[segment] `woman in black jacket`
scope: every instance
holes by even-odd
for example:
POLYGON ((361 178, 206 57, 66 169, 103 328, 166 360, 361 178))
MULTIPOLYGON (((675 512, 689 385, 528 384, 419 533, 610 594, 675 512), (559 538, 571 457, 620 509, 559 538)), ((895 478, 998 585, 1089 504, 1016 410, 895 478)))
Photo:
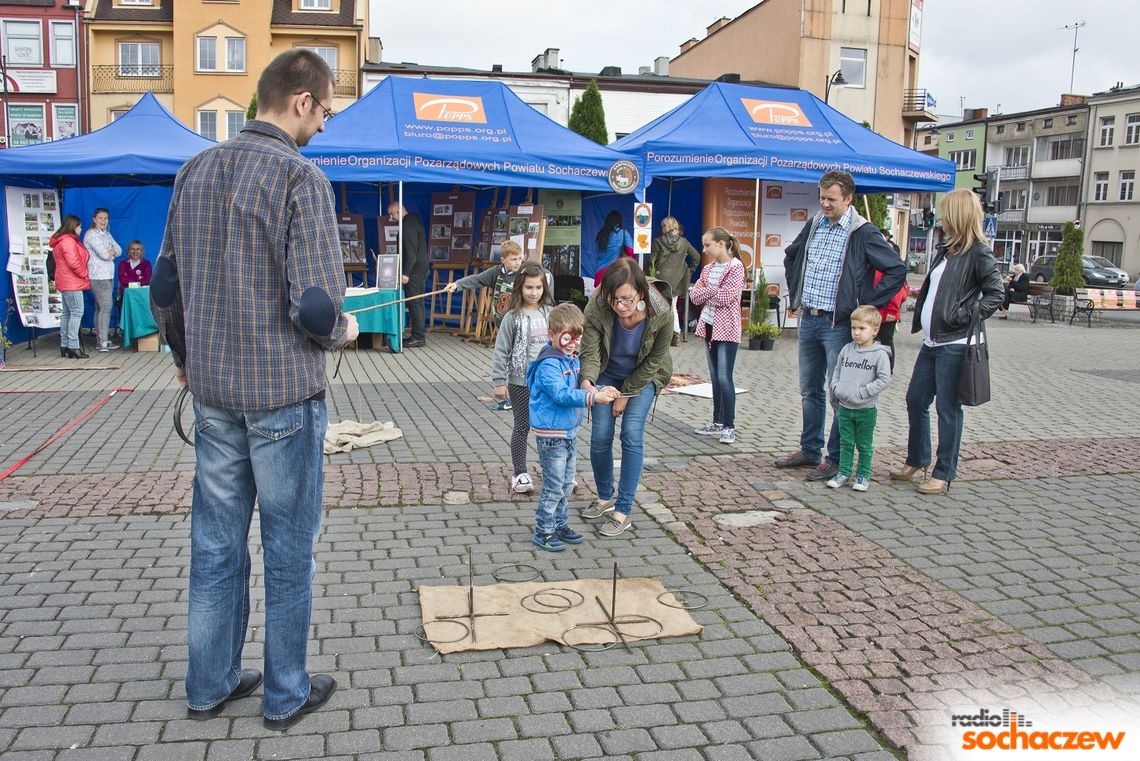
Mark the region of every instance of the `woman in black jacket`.
POLYGON ((924 341, 914 366, 906 397, 909 422, 908 448, 905 467, 889 474, 892 480, 910 480, 918 470, 926 472, 931 460, 929 406, 935 400, 938 419, 937 457, 931 477, 917 487, 922 494, 940 494, 946 492, 955 476, 964 420, 962 405, 958 401, 958 389, 971 321, 976 313, 983 321, 995 312, 1003 300, 1002 279, 992 252, 985 242, 982 211, 977 195, 966 188, 946 194, 940 206, 944 242, 937 251, 916 303, 912 332, 924 331, 924 341))
POLYGON ((999 307, 999 312, 1001 319, 1008 319, 1008 310, 1011 303, 1027 303, 1030 281, 1024 265, 1018 263, 1013 266, 1005 281, 1004 288, 1004 298, 1002 303, 999 307))

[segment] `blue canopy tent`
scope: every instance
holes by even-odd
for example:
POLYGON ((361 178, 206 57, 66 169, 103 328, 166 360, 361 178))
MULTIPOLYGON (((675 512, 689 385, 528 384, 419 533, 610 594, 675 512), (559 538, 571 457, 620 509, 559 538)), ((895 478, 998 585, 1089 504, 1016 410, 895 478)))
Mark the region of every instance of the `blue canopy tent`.
MULTIPOLYGON (((215 143, 189 130, 148 92, 134 107, 114 122, 88 134, 58 141, 0 151, 0 185, 56 189, 62 194, 61 213, 78 215, 86 228, 96 207, 107 207, 111 215, 111 230, 125 250, 127 241, 137 238, 143 242, 148 260, 153 260, 159 252, 174 175, 189 158, 215 143)), ((0 230, 0 260, 6 268, 9 249, 6 223, 0 230)), ((27 332, 15 317, 14 324, 6 323, 12 341, 26 340, 27 332)), ((0 280, 0 307, 10 295, 11 279, 6 272, 0 280)))

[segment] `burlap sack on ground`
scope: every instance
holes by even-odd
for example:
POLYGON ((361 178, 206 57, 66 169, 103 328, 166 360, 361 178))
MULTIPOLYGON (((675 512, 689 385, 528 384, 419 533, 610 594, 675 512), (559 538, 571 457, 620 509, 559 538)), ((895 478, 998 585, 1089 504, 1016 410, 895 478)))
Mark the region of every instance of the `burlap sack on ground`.
MULTIPOLYGON (((611 606, 612 579, 586 579, 574 581, 510 583, 474 587, 474 609, 476 613, 509 613, 505 616, 476 617, 474 642, 469 633, 457 642, 443 642, 464 636, 463 627, 448 623, 429 623, 443 616, 462 616, 468 612, 468 586, 423 586, 418 591, 426 634, 434 648, 441 654, 465 651, 528 647, 550 640, 566 644, 562 635, 576 625, 603 622, 606 618, 596 598, 600 599, 608 610, 611 606), (552 594, 539 597, 539 601, 549 606, 564 606, 562 597, 577 602, 578 598, 571 593, 558 593, 569 589, 582 595, 581 603, 565 611, 554 613, 537 613, 522 607, 522 599, 536 592, 552 590, 552 594)), ((616 609, 618 618, 637 615, 649 617, 661 623, 662 631, 653 623, 629 624, 620 628, 630 641, 699 634, 702 630, 687 611, 662 605, 656 599, 667 591, 659 579, 631 578, 618 580, 616 609)), ((580 628, 566 636, 576 645, 601 644, 614 641, 612 635, 600 629, 580 628)), ((669 593, 663 600, 676 606, 677 600, 669 593)), ((528 601, 529 608, 546 609, 541 605, 528 601)), ((465 625, 471 622, 466 618, 459 618, 465 625)))
POLYGON ((328 426, 325 436, 324 449, 325 454, 348 452, 356 448, 362 448, 389 441, 402 437, 402 432, 391 421, 383 423, 375 422, 365 424, 355 421, 343 421, 328 426))

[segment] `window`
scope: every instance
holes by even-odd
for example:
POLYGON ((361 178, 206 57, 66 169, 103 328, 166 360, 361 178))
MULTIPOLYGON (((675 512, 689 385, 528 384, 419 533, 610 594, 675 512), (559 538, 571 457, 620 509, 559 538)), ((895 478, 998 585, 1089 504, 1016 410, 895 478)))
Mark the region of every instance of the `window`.
POLYGON ((1135 145, 1140 144, 1140 114, 1129 114, 1126 118, 1126 122, 1125 145, 1135 145))
POLYGON ((1078 115, 1069 115, 1066 120, 1066 125, 1071 126, 1077 124, 1078 120, 1078 115))
POLYGON ((953 132, 948 132, 946 135, 946 141, 948 142, 952 142, 954 141, 955 133, 953 132))
POLYGON ((246 121, 246 112, 238 110, 226 110, 227 130, 227 138, 233 138, 239 134, 246 121))
POLYGON ((1021 132, 1025 131, 1026 123, 1024 122, 1017 122, 1016 125, 1016 130, 1017 132, 1021 132))
POLYGON ((1043 128, 1053 128, 1053 118, 1048 118, 1043 120, 1043 128))
POLYGON ((144 6, 154 6, 154 0, 119 0, 119 5, 144 6))
POLYGON ((217 39, 213 37, 198 37, 198 46, 197 69, 201 71, 215 71, 217 68, 217 56, 216 51, 217 39))
POLYGON ((1083 157, 1085 141, 1083 136, 1079 132, 1065 135, 1060 135, 1039 139, 1037 153, 1039 160, 1058 160, 1079 158, 1083 157))
POLYGON ((74 67, 76 62, 75 29, 74 22, 68 21, 50 21, 51 37, 51 65, 61 67, 74 67))
POLYGON ((1064 186, 1052 186, 1047 189, 1046 194, 1046 200, 1044 205, 1053 207, 1062 206, 1074 206, 1077 204, 1078 186, 1074 185, 1068 185, 1064 186))
POLYGON ((226 70, 236 72, 245 71, 245 39, 240 37, 226 37, 226 70))
POLYGON ((1135 170, 1120 171, 1120 186, 1119 201, 1133 201, 1134 192, 1135 170))
POLYGON ((41 25, 39 21, 5 20, 3 24, 3 53, 7 58, 6 65, 15 67, 32 66, 39 66, 43 64, 41 32, 41 25))
POLYGON ((1094 201, 1106 201, 1108 197, 1109 172, 1096 172, 1094 175, 1094 201))
POLYGON ((924 138, 924 145, 931 145, 933 141, 933 139, 931 135, 925 135, 924 138))
POLYGON ((1111 261, 1113 266, 1120 267, 1122 260, 1122 256, 1123 242, 1094 241, 1091 242, 1091 255, 1094 257, 1102 257, 1111 261))
POLYGON ((217 111, 197 111, 198 133, 204 137, 213 140, 217 139, 217 111))
POLYGON ((1026 145, 1019 146, 1012 146, 1004 148, 1004 157, 1003 166, 1010 167, 1028 167, 1029 159, 1030 146, 1026 145))
POLYGON ((119 47, 119 76, 135 76, 154 77, 159 75, 160 45, 155 42, 120 42, 119 47))
POLYGON ((1003 211, 1025 210, 1027 202, 1027 191, 1024 189, 1007 189, 1000 192, 1002 202, 1001 207, 1003 211))
POLYGON ((970 150, 951 151, 948 156, 949 160, 953 161, 959 171, 972 170, 976 168, 976 149, 968 149, 970 150))
POLYGON ((337 48, 334 46, 303 46, 315 52, 328 64, 330 68, 335 74, 337 70, 337 48))
POLYGON ((331 0, 300 0, 300 10, 331 10, 331 0))
POLYGON ((1115 119, 1114 115, 1107 117, 1102 117, 1100 121, 1099 146, 1104 147, 1111 146, 1113 142, 1113 138, 1115 119))
POLYGON ((965 131, 964 140, 973 140, 975 136, 975 130, 971 129, 965 131))
POLYGON ((111 121, 113 122, 123 116, 127 113, 129 109, 113 109, 110 111, 111 121))
POLYGON ((1001 135, 1005 133, 1005 125, 997 125, 996 128, 996 134, 1001 135))
POLYGON ((866 86, 866 56, 868 52, 864 49, 840 47, 840 68, 848 87, 862 88, 866 86))

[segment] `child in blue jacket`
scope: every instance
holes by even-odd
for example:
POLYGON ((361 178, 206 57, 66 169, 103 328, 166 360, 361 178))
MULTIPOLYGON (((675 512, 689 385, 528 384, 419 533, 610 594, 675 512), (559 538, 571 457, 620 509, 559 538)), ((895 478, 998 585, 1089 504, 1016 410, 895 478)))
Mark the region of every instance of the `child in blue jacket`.
POLYGON ((565 303, 554 307, 547 319, 549 343, 529 366, 526 377, 530 395, 529 408, 530 423, 535 435, 542 476, 542 482, 535 518, 534 544, 548 551, 561 552, 567 544, 581 544, 583 536, 568 526, 568 499, 573 487, 576 465, 576 433, 583 420, 583 409, 596 404, 608 404, 621 394, 615 387, 601 387, 595 393, 579 389, 579 362, 577 353, 584 328, 584 315, 575 304, 565 303))

